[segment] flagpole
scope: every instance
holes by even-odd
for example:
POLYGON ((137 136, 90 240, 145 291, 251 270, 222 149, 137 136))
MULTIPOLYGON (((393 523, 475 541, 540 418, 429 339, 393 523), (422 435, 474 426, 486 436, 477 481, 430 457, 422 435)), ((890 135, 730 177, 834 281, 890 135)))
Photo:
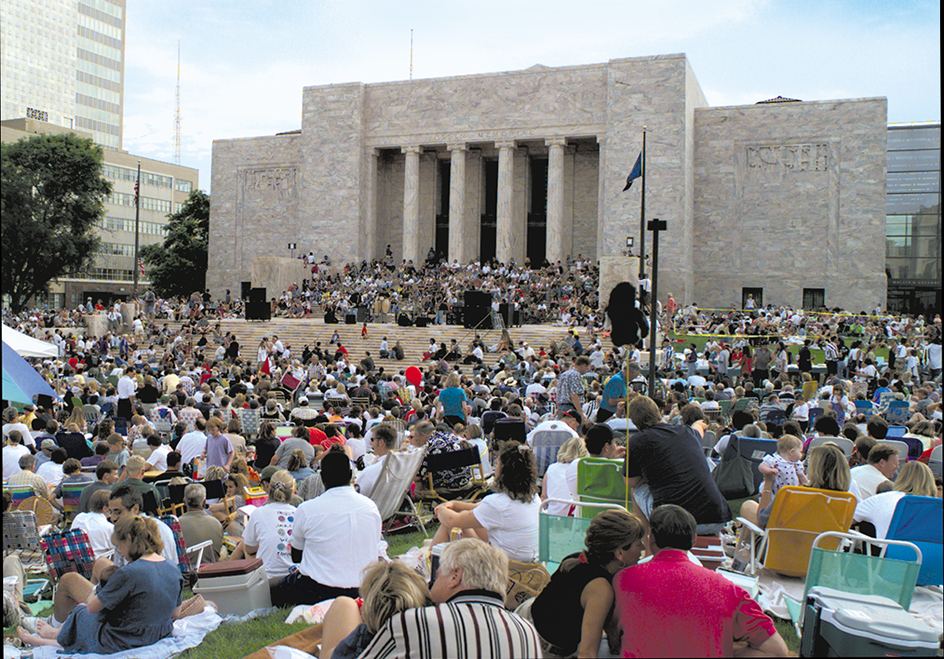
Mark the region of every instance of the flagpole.
POLYGON ((140 203, 140 178, 141 168, 140 161, 138 161, 137 170, 137 178, 135 184, 135 239, 133 269, 133 294, 135 298, 135 304, 137 304, 139 273, 138 261, 139 257, 139 225, 140 203))
POLYGON ((646 233, 645 212, 646 170, 646 137, 647 127, 644 125, 642 139, 642 161, 641 176, 642 180, 641 197, 640 224, 640 246, 639 269, 639 281, 645 278, 646 233))

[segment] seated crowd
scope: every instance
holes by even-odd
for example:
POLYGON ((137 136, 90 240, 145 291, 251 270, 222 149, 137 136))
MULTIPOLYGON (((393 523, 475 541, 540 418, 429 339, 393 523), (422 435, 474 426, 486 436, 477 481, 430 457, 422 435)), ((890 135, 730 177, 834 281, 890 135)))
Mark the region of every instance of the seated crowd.
MULTIPOLYGON (((323 626, 322 657, 366 657, 423 656, 596 656, 604 647, 623 656, 680 656, 785 655, 788 649, 769 618, 743 589, 688 559, 697 538, 732 531, 734 515, 712 472, 737 438, 774 438, 778 447, 760 466, 764 485, 740 508, 740 516, 763 528, 780 489, 789 485, 853 493, 857 501, 854 519, 862 531, 884 538, 897 502, 908 495, 941 497, 941 479, 928 465, 941 440, 940 352, 930 349, 913 364, 908 352, 940 341, 939 327, 895 326, 894 333, 907 347, 897 366, 874 359, 877 340, 842 354, 840 332, 864 336, 881 326, 828 316, 816 321, 769 309, 720 318, 666 304, 663 325, 726 330, 744 337, 732 347, 711 338, 701 354, 693 347, 678 359, 670 342, 664 347, 656 390, 648 391, 634 347, 609 350, 591 328, 585 349, 571 334, 547 351, 501 339, 499 361, 433 359, 422 363, 421 382, 396 366, 392 370, 317 346, 297 360, 275 335, 245 359, 234 336, 221 337, 215 354, 175 342, 160 331, 141 337, 149 346, 112 355, 110 342, 85 344, 59 384, 67 404, 58 412, 42 404, 4 410, 4 513, 13 501, 6 489, 26 488, 58 509, 62 525, 84 530, 98 558, 91 579, 66 574, 58 586, 52 616, 44 620, 24 618, 20 639, 32 645, 57 645, 68 651, 106 653, 147 645, 169 634, 172 621, 200 607, 183 600, 176 538, 157 512, 175 512, 186 546, 210 540, 203 562, 261 558, 275 606, 333 601, 323 626), (521 585, 508 575, 539 567, 539 513, 544 499, 576 500, 579 461, 600 457, 619 461, 632 511, 608 510, 592 518, 583 550, 568 557, 523 601, 509 595, 521 585), (399 561, 388 562, 383 534, 392 520, 380 518, 384 478, 401 455, 413 453, 419 465, 409 494, 419 502, 433 493, 471 493, 487 478, 486 496, 441 502, 432 509, 438 526, 430 544, 444 546, 430 585, 399 561), (802 339, 799 369, 789 368, 786 345, 764 339, 789 327, 802 339), (431 458, 475 448, 472 464, 431 470, 431 458), (826 373, 818 380, 807 357, 814 338, 827 357, 826 373), (566 437, 550 464, 538 464, 542 443, 552 434, 566 437), (890 425, 903 426, 909 460, 885 441, 890 425), (86 483, 75 506, 63 495, 73 483, 86 483), (160 348, 165 355, 157 369, 150 367, 144 352, 160 348), (459 632, 483 618, 490 621, 482 635, 459 632), (257 483, 266 497, 264 505, 246 505, 257 483), (121 376, 113 391, 96 377, 116 372, 121 376), (890 424, 884 417, 892 407, 904 411, 904 420, 890 424), (101 412, 93 422, 83 413, 91 405, 101 412), (852 440, 846 454, 839 439, 852 440)), ((349 270, 331 285, 343 290, 348 279, 374 291, 386 265, 349 270)), ((488 282, 534 286, 519 270, 503 269, 488 282)), ((405 269, 413 285, 452 295, 441 279, 427 281, 405 269)), ((456 285, 475 273, 442 265, 438 269, 456 285)), ((549 513, 579 516, 571 505, 554 503, 549 513)), ((569 293, 587 272, 575 266, 569 293)))

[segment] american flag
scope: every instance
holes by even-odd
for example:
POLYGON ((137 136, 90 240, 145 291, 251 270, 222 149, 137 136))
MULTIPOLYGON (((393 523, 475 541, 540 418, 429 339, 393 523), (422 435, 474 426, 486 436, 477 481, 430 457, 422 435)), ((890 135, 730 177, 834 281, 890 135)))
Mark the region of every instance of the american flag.
POLYGON ((138 265, 141 275, 143 276, 146 274, 144 265, 143 260, 139 258, 138 261, 138 265))
POLYGON ((136 180, 134 186, 134 204, 137 208, 139 201, 139 180, 136 180))

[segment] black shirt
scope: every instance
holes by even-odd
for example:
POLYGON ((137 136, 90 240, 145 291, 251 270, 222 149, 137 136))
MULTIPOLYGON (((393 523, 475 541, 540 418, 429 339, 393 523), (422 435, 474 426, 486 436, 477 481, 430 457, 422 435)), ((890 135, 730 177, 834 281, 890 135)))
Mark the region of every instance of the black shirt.
POLYGON ((727 522, 732 518, 730 508, 713 481, 697 432, 688 426, 662 423, 632 435, 628 443, 624 474, 631 478, 643 476, 648 484, 653 498, 653 508, 663 504, 675 504, 681 506, 694 516, 698 524, 709 524, 727 522))
MULTIPOLYGON (((603 578, 610 582, 613 576, 601 565, 589 562, 581 562, 565 572, 561 567, 552 575, 550 581, 533 602, 531 612, 535 627, 542 638, 562 651, 567 655, 576 654, 580 643, 584 610, 580 603, 583 591, 590 582, 598 578, 603 578)), ((569 559, 576 559, 581 555, 576 553, 565 558, 562 564, 569 559)))

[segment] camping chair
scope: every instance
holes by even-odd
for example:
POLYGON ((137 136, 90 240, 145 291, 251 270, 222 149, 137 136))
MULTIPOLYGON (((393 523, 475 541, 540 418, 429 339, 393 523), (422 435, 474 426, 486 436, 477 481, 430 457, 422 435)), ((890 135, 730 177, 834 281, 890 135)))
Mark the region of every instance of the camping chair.
POLYGON ((818 436, 812 439, 807 449, 807 454, 815 447, 828 443, 832 443, 838 446, 843 452, 848 459, 852 454, 855 448, 855 443, 851 440, 845 437, 818 436))
POLYGON ((426 455, 427 477, 428 490, 416 492, 416 496, 423 501, 448 501, 462 498, 470 500, 474 500, 484 493, 488 486, 485 480, 481 464, 481 454, 476 446, 458 450, 426 455), (463 468, 470 468, 472 477, 465 487, 452 489, 441 487, 437 490, 434 486, 434 473, 445 471, 451 471, 463 468))
POLYGON ((185 512, 184 495, 184 491, 187 484, 167 484, 168 496, 162 502, 158 512, 162 515, 172 514, 178 516, 185 512))
POLYGON ((42 550, 36 517, 32 511, 26 510, 9 511, 3 515, 3 549, 4 555, 16 552, 24 564, 39 565, 42 561, 42 550))
POLYGON ((243 436, 248 440, 253 439, 257 436, 260 423, 260 414, 259 409, 250 409, 244 408, 237 411, 237 415, 240 423, 243 436))
POLYGON ((125 438, 127 438, 128 432, 128 421, 123 417, 118 416, 114 416, 113 419, 115 432, 122 435, 125 438))
POLYGON ((703 410, 704 419, 706 423, 714 423, 721 424, 724 417, 724 411, 720 407, 715 409, 707 409, 703 410))
POLYGON ((83 491, 92 481, 85 482, 63 483, 61 487, 63 511, 66 519, 71 519, 79 510, 79 503, 80 497, 83 491))
POLYGON ((776 410, 771 410, 766 413, 761 420, 768 426, 783 426, 787 418, 785 410, 775 409, 776 410))
POLYGON ((96 559, 94 552, 86 532, 82 528, 45 535, 42 540, 42 546, 50 576, 53 580, 58 581, 65 573, 76 572, 87 579, 91 577, 93 565, 96 559))
POLYGON ((82 410, 87 424, 90 429, 94 426, 98 424, 102 416, 100 408, 96 405, 83 405, 82 410))
POLYGON ((907 426, 889 426, 886 435, 886 439, 898 439, 902 437, 907 434, 908 430, 907 426))
POLYGON ((202 563, 204 550, 212 545, 212 540, 205 540, 187 548, 185 539, 177 517, 173 515, 163 515, 158 519, 169 527, 173 533, 178 560, 178 566, 182 575, 188 580, 194 578, 202 563), (197 555, 194 563, 190 557, 195 551, 197 555))
POLYGON ((397 517, 413 517, 419 525, 425 536, 429 537, 425 525, 412 500, 408 496, 408 491, 426 455, 424 448, 405 452, 392 452, 387 454, 376 483, 369 497, 376 503, 384 524, 383 528, 385 532, 391 530, 392 524, 397 517), (405 503, 409 506, 407 510, 400 510, 405 503))
MULTIPOLYGON (((742 517, 737 519, 749 533, 751 574, 755 574, 760 563, 760 557, 766 553, 763 566, 775 572, 789 576, 804 577, 807 572, 813 540, 820 534, 829 531, 848 532, 856 504, 855 496, 850 493, 793 486, 785 486, 777 493, 766 529, 762 529, 742 517), (754 536, 762 538, 759 551, 755 551, 754 536)), ((832 549, 839 544, 835 542, 826 544, 832 549)))
MULTIPOLYGON (((918 585, 944 585, 944 554, 942 518, 942 498, 908 495, 898 501, 886 538, 890 540, 909 541, 920 548, 923 559, 917 579, 918 585)), ((904 552, 899 546, 892 545, 887 548, 885 556, 889 558, 901 558, 904 552)))
POLYGON ((525 443, 527 439, 527 429, 525 423, 521 419, 509 418, 497 419, 493 426, 492 433, 492 441, 490 444, 490 450, 495 453, 501 443, 507 441, 515 441, 521 443, 525 443))
MULTIPOLYGON (((925 450, 923 442, 920 438, 913 436, 900 436, 891 441, 901 442, 908 445, 907 460, 917 460, 925 450)), ((889 443, 889 438, 887 436, 883 443, 889 443)))
POLYGON ((4 490, 10 492, 12 498, 10 510, 17 510, 21 504, 28 499, 35 496, 35 492, 32 486, 22 486, 10 487, 4 486, 4 490))
POLYGON ((729 418, 729 414, 731 410, 732 402, 730 399, 718 401, 722 414, 722 421, 718 421, 723 425, 723 421, 725 421, 729 418))
POLYGON ((867 416, 870 416, 875 413, 875 409, 873 403, 867 400, 855 400, 854 403, 856 410, 856 414, 863 414, 867 416))
POLYGON ((932 449, 928 464, 936 478, 942 478, 942 446, 940 445, 932 449))
POLYGON ((909 451, 909 444, 901 439, 896 439, 892 440, 886 439, 881 442, 895 448, 898 452, 900 461, 904 462, 908 459, 909 451))
POLYGON ((747 438, 732 434, 722 460, 730 460, 734 458, 734 454, 737 453, 744 458, 750 460, 754 483, 753 493, 757 494, 764 479, 758 468, 765 456, 777 452, 777 441, 772 439, 752 438, 747 438))
POLYGON ((549 498, 541 503, 539 515, 539 562, 544 563, 549 573, 555 572, 560 562, 568 555, 582 551, 585 547, 585 535, 594 515, 605 509, 622 509, 622 506, 602 503, 589 503, 549 498), (594 513, 587 518, 582 515, 573 517, 552 515, 545 511, 549 503, 560 503, 594 509, 594 513))
POLYGON ((572 437, 568 427, 561 421, 552 425, 549 430, 538 432, 533 437, 532 448, 536 456, 538 471, 538 478, 543 477, 549 465, 557 461, 557 455, 560 448, 566 441, 572 437))
MULTIPOLYGON (((617 505, 632 513, 632 492, 626 485, 626 480, 623 474, 624 460, 589 457, 579 458, 577 465, 577 486, 576 493, 578 501, 582 503, 617 505)), ((586 518, 591 518, 601 511, 600 507, 582 506, 580 510, 580 515, 586 518)))
POLYGON ((825 410, 817 405, 809 406, 808 414, 807 427, 807 431, 811 433, 817 419, 819 419, 825 412, 825 410))
POLYGON ((903 425, 910 419, 910 403, 907 401, 892 400, 888 405, 885 411, 885 418, 889 425, 903 425))

